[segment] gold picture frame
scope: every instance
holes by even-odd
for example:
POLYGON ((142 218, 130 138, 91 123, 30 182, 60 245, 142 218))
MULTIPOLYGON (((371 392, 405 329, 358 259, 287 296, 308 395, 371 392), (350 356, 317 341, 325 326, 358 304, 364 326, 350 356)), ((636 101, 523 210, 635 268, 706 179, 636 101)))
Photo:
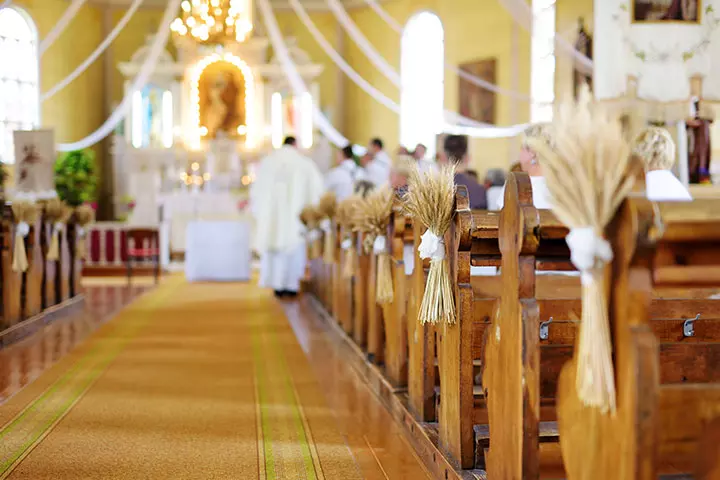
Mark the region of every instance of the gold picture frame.
POLYGON ((657 0, 631 0, 631 23, 636 24, 670 24, 697 25, 701 23, 702 19, 703 9, 702 0, 670 0, 669 6, 659 5, 666 2, 661 2, 657 0), (675 18, 689 16, 689 19, 675 18), (665 9, 664 15, 662 9, 665 9))

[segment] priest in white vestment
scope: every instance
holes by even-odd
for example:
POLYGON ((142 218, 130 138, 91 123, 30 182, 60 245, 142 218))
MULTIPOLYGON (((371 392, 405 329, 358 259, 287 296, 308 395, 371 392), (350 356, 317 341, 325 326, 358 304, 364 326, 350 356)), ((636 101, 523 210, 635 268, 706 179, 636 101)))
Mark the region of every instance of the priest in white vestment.
POLYGON ((674 141, 671 135, 666 129, 658 127, 649 127, 639 134, 635 141, 632 152, 643 161, 645 167, 646 195, 649 200, 656 201, 692 201, 692 196, 688 190, 674 174, 672 170, 676 162, 676 149, 674 141))
POLYGON ((364 173, 364 179, 370 181, 377 189, 390 183, 390 177, 392 166, 392 162, 389 156, 384 149, 383 141, 378 138, 372 139, 368 148, 368 152, 363 161, 364 173))
POLYGON ((327 191, 334 192, 338 202, 342 201, 351 196, 354 192, 355 182, 361 179, 362 173, 359 166, 355 163, 352 145, 348 145, 340 151, 341 158, 338 165, 330 170, 325 177, 325 187, 327 191))
POLYGON ((304 207, 318 203, 324 191, 322 175, 313 161, 300 153, 296 147, 295 137, 288 137, 282 147, 261 160, 250 194, 251 208, 256 221, 255 226, 255 247, 260 255, 260 286, 272 288, 278 297, 297 295, 305 269, 306 257, 306 247, 303 235, 303 226, 300 221, 299 216, 304 207))

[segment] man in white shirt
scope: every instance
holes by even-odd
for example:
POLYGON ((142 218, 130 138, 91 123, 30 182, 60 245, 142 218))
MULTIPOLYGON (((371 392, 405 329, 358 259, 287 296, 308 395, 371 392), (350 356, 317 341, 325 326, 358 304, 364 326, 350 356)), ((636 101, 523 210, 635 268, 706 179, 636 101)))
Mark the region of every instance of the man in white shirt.
POLYGON ((415 148, 414 152, 412 153, 412 157, 416 160, 418 167, 421 172, 428 172, 435 171, 439 168, 436 163, 426 157, 427 155, 427 149, 425 145, 419 142, 415 148))
POLYGON ((392 166, 392 162, 390 158, 383 148, 383 142, 378 138, 372 139, 368 148, 368 152, 363 161, 363 165, 365 172, 365 179, 371 182, 377 188, 381 187, 388 184, 390 180, 390 175, 392 166))
POLYGON ((355 182, 361 179, 360 167, 355 163, 352 145, 348 145, 339 151, 340 159, 337 166, 331 169, 325 177, 325 190, 334 192, 338 201, 339 202, 353 195, 355 182))
POLYGON ((277 296, 296 296, 305 270, 305 243, 302 233, 303 227, 298 216, 304 207, 318 203, 323 193, 323 178, 316 164, 297 150, 295 137, 288 137, 282 147, 261 160, 250 194, 251 209, 256 221, 255 230, 255 247, 261 257, 260 274, 260 286, 272 288, 277 296))

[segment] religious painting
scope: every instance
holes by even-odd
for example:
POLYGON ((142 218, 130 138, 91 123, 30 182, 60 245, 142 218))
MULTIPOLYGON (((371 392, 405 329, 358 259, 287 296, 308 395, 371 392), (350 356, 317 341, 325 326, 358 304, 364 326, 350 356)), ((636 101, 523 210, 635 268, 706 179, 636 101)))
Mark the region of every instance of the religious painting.
MULTIPOLYGON (((592 70, 580 64, 576 59, 573 68, 573 79, 574 95, 577 99, 583 85, 587 85, 592 92, 593 83, 592 70)), ((583 17, 579 21, 577 36, 575 43, 575 48, 577 52, 592 60, 593 56, 593 38, 586 30, 583 17)))
MULTIPOLYGON (((465 117, 483 123, 494 124, 496 115, 496 97, 495 93, 479 86, 460 76, 459 79, 459 100, 460 114, 465 117)), ((497 58, 486 59, 478 60, 460 65, 460 69, 469 74, 482 79, 493 84, 497 84, 497 58)))
POLYGON ((200 77, 199 86, 200 125, 206 129, 204 133, 206 138, 212 139, 219 136, 234 137, 238 136, 238 127, 246 124, 245 97, 246 93, 245 86, 245 79, 240 69, 231 63, 223 61, 218 61, 207 66, 200 77))
POLYGON ((33 130, 31 131, 14 131, 14 138, 16 165, 16 187, 18 192, 44 192, 55 191, 53 169, 55 161, 54 130, 33 130))
POLYGON ((298 104, 296 97, 290 96, 284 97, 282 98, 283 120, 283 131, 284 135, 299 135, 298 124, 297 126, 298 104))
POLYGON ((633 0, 632 5, 632 18, 634 22, 682 22, 697 23, 700 21, 701 5, 701 0, 633 0))

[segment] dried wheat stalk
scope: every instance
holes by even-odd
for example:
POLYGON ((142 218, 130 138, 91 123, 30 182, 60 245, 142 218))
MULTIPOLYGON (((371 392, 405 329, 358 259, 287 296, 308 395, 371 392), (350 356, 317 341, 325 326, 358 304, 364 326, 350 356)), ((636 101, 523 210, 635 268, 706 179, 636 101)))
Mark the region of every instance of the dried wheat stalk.
POLYGON ((95 219, 95 211, 88 205, 82 205, 75 208, 76 233, 76 254, 78 258, 85 259, 87 255, 86 242, 85 243, 87 232, 87 226, 93 223, 95 219))
POLYGON ((445 166, 439 172, 431 171, 421 173, 417 167, 410 172, 408 192, 404 196, 404 208, 408 215, 425 226, 427 230, 423 235, 419 251, 421 259, 430 258, 431 264, 420 312, 420 322, 425 323, 429 322, 434 324, 443 321, 449 324, 455 323, 455 314, 454 295, 451 284, 449 270, 443 237, 452 224, 455 208, 454 204, 455 188, 454 177, 455 171, 453 166, 445 166))
POLYGON ((15 223, 16 224, 15 231, 12 266, 12 270, 16 272, 26 272, 29 266, 25 244, 25 239, 28 235, 30 231, 30 225, 36 224, 38 218, 39 210, 37 205, 28 201, 13 201, 11 206, 15 223))
POLYGON ((72 209, 58 198, 51 198, 45 205, 45 216, 48 222, 53 224, 51 242, 47 254, 47 259, 53 261, 59 260, 60 256, 60 242, 59 237, 60 233, 64 228, 72 214, 72 209))
POLYGON ((394 294, 391 265, 388 247, 387 231, 392 210, 394 194, 390 188, 384 187, 373 191, 359 204, 355 218, 357 228, 365 234, 364 246, 367 252, 372 251, 377 257, 376 272, 376 302, 380 305, 390 303, 394 300, 394 294))
POLYGON ((357 266, 357 251, 354 247, 352 233, 354 226, 355 212, 363 198, 359 195, 354 195, 339 203, 336 217, 344 233, 344 237, 341 241, 341 247, 344 252, 342 271, 342 277, 348 279, 354 276, 357 266))
POLYGON ((322 248, 320 234, 318 228, 322 217, 316 206, 307 206, 300 212, 300 220, 306 228, 306 238, 309 248, 309 259, 315 259, 320 258, 322 254, 322 248))
POLYGON ((321 198, 318 207, 318 209, 322 217, 321 228, 324 233, 324 254, 323 259, 325 264, 330 265, 335 264, 335 240, 336 228, 333 223, 338 207, 336 196, 334 192, 326 192, 321 198))
POLYGON ((557 217, 571 229, 566 241, 571 249, 571 259, 581 274, 583 290, 582 294, 583 310, 579 337, 575 355, 577 360, 576 385, 578 396, 586 405, 599 408, 603 412, 615 412, 616 401, 608 311, 608 300, 604 285, 605 266, 612 260, 611 246, 603 237, 605 228, 632 187, 633 177, 630 173, 630 148, 624 138, 620 122, 609 114, 601 105, 594 103, 588 90, 584 88, 577 101, 562 104, 553 124, 554 148, 547 140, 540 138, 529 139, 528 144, 542 159, 542 167, 552 199, 553 210, 557 217))

